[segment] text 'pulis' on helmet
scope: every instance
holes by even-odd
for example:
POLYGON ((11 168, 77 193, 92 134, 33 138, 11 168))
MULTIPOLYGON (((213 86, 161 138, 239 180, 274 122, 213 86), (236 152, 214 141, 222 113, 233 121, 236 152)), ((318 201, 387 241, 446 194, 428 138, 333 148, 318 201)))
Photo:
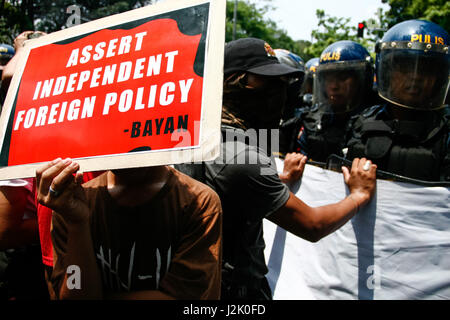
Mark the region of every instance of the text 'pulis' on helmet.
POLYGON ((409 20, 397 24, 388 30, 376 47, 376 65, 378 94, 384 99, 392 104, 407 108, 419 110, 433 110, 443 108, 449 87, 449 34, 440 26, 432 22, 424 20, 409 20))
POLYGON ((317 66, 318 68, 320 58, 318 57, 314 57, 307 61, 305 65, 306 73, 314 74, 316 72, 317 66))

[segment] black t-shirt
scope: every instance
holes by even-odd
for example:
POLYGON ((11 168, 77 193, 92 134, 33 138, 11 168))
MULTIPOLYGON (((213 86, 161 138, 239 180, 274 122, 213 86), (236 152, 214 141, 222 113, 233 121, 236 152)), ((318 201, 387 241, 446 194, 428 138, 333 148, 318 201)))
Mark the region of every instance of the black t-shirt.
MULTIPOLYGON (((289 197, 289 189, 279 178, 273 158, 269 157, 264 150, 244 142, 242 131, 227 126, 222 132, 224 138, 220 155, 215 161, 197 165, 197 171, 188 165, 176 166, 180 170, 185 172, 204 182, 217 192, 221 200, 223 211, 223 262, 229 267, 230 275, 223 273, 222 296, 227 285, 253 288, 258 287, 265 277, 268 270, 264 259, 263 219, 284 206, 289 197), (226 283, 228 279, 232 283, 226 283), (233 139, 234 135, 238 139, 233 139)), ((259 296, 246 296, 255 299, 262 298, 259 296)))

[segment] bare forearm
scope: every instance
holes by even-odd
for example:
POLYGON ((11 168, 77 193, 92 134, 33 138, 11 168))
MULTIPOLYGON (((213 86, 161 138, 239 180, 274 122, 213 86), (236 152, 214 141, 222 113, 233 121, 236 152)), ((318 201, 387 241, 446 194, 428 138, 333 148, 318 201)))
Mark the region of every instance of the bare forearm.
POLYGON ((291 192, 287 203, 277 211, 267 218, 292 233, 309 241, 315 242, 338 229, 356 214, 360 207, 368 203, 374 194, 376 185, 376 166, 365 158, 353 158, 351 170, 346 167, 342 167, 344 180, 350 191, 350 195, 344 199, 336 203, 315 208, 309 206, 299 199, 291 192))
POLYGON ((90 227, 90 213, 85 193, 81 185, 82 181, 82 174, 78 173, 79 165, 71 160, 59 158, 45 164, 36 170, 36 182, 37 198, 39 202, 53 210, 52 223, 52 239, 54 251, 54 270, 52 274, 52 284, 60 299, 102 299, 102 283, 96 260, 90 227), (58 190, 59 194, 52 193, 49 189, 58 190))
POLYGON ((60 299, 102 299, 102 289, 101 276, 96 261, 89 226, 87 222, 68 226, 66 254, 63 259, 62 267, 65 274, 63 283, 60 286, 60 299), (77 273, 80 278, 75 278, 77 273))
POLYGON ((355 198, 350 195, 339 202, 334 204, 327 205, 315 208, 313 208, 317 217, 315 228, 317 235, 317 241, 326 236, 332 233, 337 230, 350 220, 358 211, 360 206, 362 206, 355 198))
POLYGON ((295 196, 294 194, 290 193, 290 196, 285 206, 268 217, 268 219, 290 232, 308 241, 315 242, 338 229, 354 216, 358 209, 355 201, 350 196, 336 203, 314 208, 309 206, 295 196))

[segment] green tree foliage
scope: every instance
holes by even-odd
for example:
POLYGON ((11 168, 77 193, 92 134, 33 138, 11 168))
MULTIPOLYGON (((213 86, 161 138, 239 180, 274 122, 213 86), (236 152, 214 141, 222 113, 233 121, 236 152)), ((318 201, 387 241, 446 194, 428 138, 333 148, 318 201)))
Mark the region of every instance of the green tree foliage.
POLYGON ((383 37, 384 33, 388 30, 388 20, 386 16, 386 12, 381 8, 379 8, 377 13, 377 17, 375 18, 371 18, 366 21, 365 22, 368 28, 367 32, 369 41, 375 42, 383 37), (369 37, 372 36, 372 38, 369 37))
POLYGON ((383 3, 389 3, 390 9, 386 15, 387 16, 389 28, 396 24, 403 21, 413 19, 425 19, 436 23, 448 31, 450 30, 450 2, 447 0, 382 0, 383 3))
MULTIPOLYGON (((0 0, 1 9, 0 30, 0 35, 2 42, 11 43, 16 36, 26 30, 40 30, 48 33, 64 29, 70 14, 65 11, 69 6, 76 4, 80 9, 82 23, 147 5, 156 1, 148 0, 102 0, 96 1, 88 0, 0 0)), ((264 18, 265 13, 272 9, 271 0, 260 0, 257 5, 247 0, 239 0, 237 9, 236 38, 249 37, 257 37, 265 40, 274 48, 283 48, 299 54, 299 45, 290 38, 285 30, 278 29, 275 22, 264 18)), ((233 39, 233 32, 234 0, 227 0, 226 42, 233 39)))
MULTIPOLYGON (((269 19, 267 19, 263 16, 270 10, 273 9, 269 0, 262 1, 263 5, 257 5, 248 1, 240 0, 237 3, 237 13, 235 39, 249 37, 253 37, 262 39, 268 42, 274 49, 279 48, 286 49, 301 56, 298 44, 293 39, 289 37, 286 31, 278 29, 275 22, 269 19)), ((226 42, 233 40, 234 18, 234 12, 235 0, 227 0, 226 19, 226 42)))
POLYGON ((75 4, 80 7, 81 23, 130 10, 150 4, 154 2, 150 0, 101 0, 97 1, 89 0, 21 0, 0 0, 0 38, 2 42, 12 43, 15 37, 22 32, 28 30, 40 30, 48 33, 64 29, 70 14, 66 12, 68 7, 75 4))
POLYGON ((152 3, 152 1, 143 1, 129 0, 125 1, 111 0, 102 0, 98 1, 88 0, 78 0, 75 2, 72 0, 62 0, 58 1, 46 0, 35 0, 39 5, 36 11, 35 20, 35 25, 36 29, 48 32, 53 32, 65 28, 67 19, 70 15, 66 12, 66 8, 74 4, 78 5, 80 7, 81 19, 81 23, 87 22, 93 20, 141 7, 152 3))
POLYGON ((313 42, 303 50, 304 52, 310 56, 315 57, 319 57, 322 51, 328 46, 335 42, 343 40, 349 40, 357 42, 364 46, 369 52, 373 51, 375 39, 370 37, 358 38, 357 35, 357 30, 356 26, 349 26, 351 18, 334 17, 326 14, 324 10, 317 9, 316 14, 319 21, 318 26, 319 28, 312 31, 313 42))
POLYGON ((307 48, 311 46, 313 44, 309 41, 305 40, 297 40, 296 43, 298 47, 298 51, 300 56, 303 58, 305 63, 309 60, 315 57, 315 56, 307 51, 307 48))
POLYGON ((0 3, 0 43, 5 43, 12 44, 16 36, 23 30, 33 30, 33 20, 29 17, 33 16, 33 4, 28 1, 10 1, 2 0, 0 3))

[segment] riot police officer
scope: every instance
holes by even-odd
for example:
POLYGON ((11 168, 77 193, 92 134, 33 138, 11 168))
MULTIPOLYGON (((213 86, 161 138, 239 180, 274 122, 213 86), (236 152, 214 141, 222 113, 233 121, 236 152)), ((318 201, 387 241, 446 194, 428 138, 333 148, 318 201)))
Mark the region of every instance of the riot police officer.
POLYGON ((293 151, 305 154, 312 160, 325 163, 331 154, 343 155, 342 150, 345 146, 348 129, 348 121, 351 116, 371 104, 366 104, 373 84, 373 68, 372 59, 368 51, 361 45, 355 42, 346 40, 336 42, 327 47, 321 54, 319 64, 316 71, 314 87, 314 106, 306 112, 302 113, 300 129, 297 134, 293 151))
POLYGON ((274 49, 277 58, 281 63, 289 66, 300 71, 299 76, 291 79, 289 81, 287 96, 286 102, 282 114, 282 120, 285 121, 294 117, 294 112, 295 108, 299 107, 301 103, 301 95, 300 95, 304 77, 305 71, 305 64, 302 58, 296 54, 289 51, 285 49, 274 49))
POLYGON ((352 136, 348 143, 348 158, 359 157, 363 155, 376 163, 380 169, 411 178, 429 181, 450 180, 449 133, 449 120, 443 111, 449 84, 449 35, 443 28, 431 22, 423 20, 410 20, 399 23, 388 30, 376 48, 377 56, 376 61, 378 93, 384 103, 364 111, 361 116, 354 119, 352 136))
POLYGON ((280 126, 279 152, 274 155, 283 157, 288 151, 289 153, 288 147, 294 131, 296 127, 297 118, 295 112, 295 110, 301 106, 302 102, 301 92, 305 71, 305 64, 302 58, 296 54, 284 49, 274 49, 275 54, 279 62, 293 68, 299 71, 298 75, 289 79, 289 84, 288 84, 286 101, 282 111, 280 126))
POLYGON ((310 107, 312 106, 313 96, 313 90, 314 78, 317 68, 318 67, 320 58, 318 56, 307 61, 305 65, 305 79, 304 79, 301 91, 302 99, 302 103, 304 108, 310 107))

